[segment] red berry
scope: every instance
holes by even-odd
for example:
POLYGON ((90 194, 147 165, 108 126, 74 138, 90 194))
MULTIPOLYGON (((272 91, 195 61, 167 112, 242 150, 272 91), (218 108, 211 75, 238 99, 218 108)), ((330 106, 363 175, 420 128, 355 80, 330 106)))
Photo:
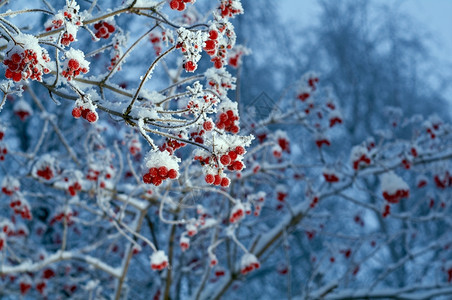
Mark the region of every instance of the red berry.
POLYGON ((228 166, 231 162, 231 157, 228 155, 222 155, 220 159, 220 161, 224 166, 228 166))
POLYGON ((194 70, 195 70, 197 66, 196 63, 195 63, 192 61, 187 61, 185 64, 185 70, 188 72, 194 72, 194 70))
POLYGON ((213 184, 215 180, 215 179, 214 175, 210 174, 207 174, 205 177, 205 179, 206 183, 211 184, 213 184))
POLYGON ((240 146, 237 146, 235 149, 235 153, 238 155, 242 155, 246 152, 245 151, 244 147, 240 146))
POLYGON ((177 178, 178 172, 174 169, 170 169, 168 172, 168 178, 173 179, 177 178))
POLYGON ((214 183, 212 184, 216 185, 220 185, 222 178, 221 180, 220 174, 219 176, 218 174, 214 176, 214 183))
POLYGON ((179 8, 179 1, 177 0, 172 0, 170 3, 170 5, 171 9, 176 10, 179 8))
POLYGON ((97 114, 93 111, 89 111, 86 116, 86 120, 91 123, 96 122, 97 120, 97 114))
POLYGON ((80 65, 78 61, 74 59, 70 59, 68 62, 68 67, 73 70, 75 70, 79 69, 80 65))
POLYGON ((167 167, 163 166, 162 166, 159 168, 158 169, 159 176, 163 178, 164 180, 168 175, 168 171, 167 167))
POLYGON ((221 186, 224 187, 228 187, 230 185, 230 181, 229 178, 225 177, 224 176, 221 180, 221 186))
POLYGON ((234 151, 230 151, 228 154, 232 161, 235 161, 237 158, 237 153, 234 151))
POLYGON ((233 163, 233 167, 235 171, 240 171, 242 170, 244 166, 242 162, 240 161, 236 161, 233 163))
POLYGON ((76 107, 74 108, 73 108, 72 112, 72 116, 77 119, 81 117, 82 115, 82 109, 80 107, 76 107))
POLYGON ((213 128, 213 123, 211 121, 207 121, 205 122, 204 122, 203 126, 204 130, 209 131, 211 131, 213 128))
POLYGON ((154 168, 150 168, 149 173, 151 177, 158 177, 158 168, 152 167, 154 168))
POLYGON ((216 30, 213 30, 209 31, 209 38, 213 40, 216 40, 218 37, 218 32, 216 30))

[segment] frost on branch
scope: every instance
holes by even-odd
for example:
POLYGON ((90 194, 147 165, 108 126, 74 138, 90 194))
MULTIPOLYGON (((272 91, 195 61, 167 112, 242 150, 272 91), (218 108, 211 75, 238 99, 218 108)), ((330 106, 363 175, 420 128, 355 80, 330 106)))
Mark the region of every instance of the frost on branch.
POLYGON ((63 27, 63 31, 60 37, 59 43, 64 46, 69 46, 69 44, 77 40, 77 32, 82 25, 84 19, 79 13, 80 7, 75 0, 66 0, 66 4, 62 10, 61 10, 45 23, 45 31, 52 31, 63 27))
POLYGON ((197 64, 201 57, 200 53, 202 50, 203 44, 207 37, 207 33, 200 31, 191 31, 182 27, 177 30, 176 48, 180 48, 184 58, 184 67, 187 72, 194 72, 197 68, 197 64))

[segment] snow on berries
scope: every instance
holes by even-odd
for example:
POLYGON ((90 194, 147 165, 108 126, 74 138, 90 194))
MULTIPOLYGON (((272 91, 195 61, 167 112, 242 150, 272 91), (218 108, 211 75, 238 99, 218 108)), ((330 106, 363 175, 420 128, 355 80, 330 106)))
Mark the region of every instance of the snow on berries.
POLYGON ((191 31, 182 27, 177 30, 177 35, 178 37, 176 41, 176 48, 181 49, 184 59, 184 67, 187 72, 194 72, 197 68, 197 64, 201 57, 201 53, 203 45, 207 37, 207 33, 200 31, 191 31))
POLYGON ((20 192, 17 192, 11 197, 9 206, 13 210, 15 214, 20 215, 23 219, 30 220, 32 219, 32 217, 29 203, 28 202, 20 192))
POLYGON ((14 194, 15 192, 19 191, 20 187, 20 183, 17 179, 10 176, 5 176, 2 181, 1 184, 1 189, 4 194, 8 196, 10 196, 14 194))
POLYGON ((88 121, 89 123, 93 123, 97 121, 98 119, 98 115, 94 108, 89 108, 82 106, 77 106, 73 108, 72 112, 72 116, 76 119, 82 117, 88 121))
POLYGON ((235 82, 236 84, 236 78, 231 75, 225 68, 218 69, 214 68, 210 68, 206 70, 205 75, 208 87, 216 91, 220 96, 227 95, 228 90, 234 90, 236 87, 235 82))
POLYGON ((115 28, 114 24, 111 22, 101 21, 95 24, 94 23, 94 28, 96 31, 95 36, 98 38, 108 39, 112 33, 114 33, 116 29, 115 28))
POLYGON ((174 10, 182 11, 185 10, 186 6, 186 3, 191 3, 191 4, 195 3, 196 0, 171 0, 170 3, 170 8, 174 10))
POLYGON ((138 137, 134 137, 130 139, 128 143, 128 149, 130 153, 132 156, 136 156, 140 154, 142 149, 142 145, 138 137))
POLYGON ((61 73, 62 76, 69 80, 79 75, 82 73, 86 74, 89 70, 89 62, 85 60, 84 52, 72 48, 65 53, 66 59, 63 64, 63 69, 61 73))
POLYGON ((187 251, 185 250, 189 249, 190 245, 190 240, 187 236, 183 235, 181 235, 179 243, 180 246, 182 251, 187 251))
POLYGON ((38 43, 38 39, 31 35, 25 34, 19 34, 15 36, 14 41, 10 40, 7 46, 6 53, 3 63, 7 68, 5 72, 5 77, 11 79, 15 82, 28 79, 42 81, 42 75, 50 72, 48 64, 50 60, 46 50, 40 47, 38 43))
POLYGON ((325 181, 331 183, 335 183, 340 181, 340 177, 338 173, 334 170, 329 168, 324 168, 323 170, 323 174, 325 181))
POLYGON ((239 125, 239 119, 237 106, 237 102, 227 101, 222 101, 218 109, 219 114, 217 120, 216 127, 221 130, 224 130, 233 134, 237 134, 240 130, 239 125))
POLYGON ((56 161, 51 155, 47 154, 41 157, 35 164, 32 169, 32 172, 33 176, 41 178, 47 181, 52 179, 56 174, 56 161))
POLYGON ((226 18, 231 18, 239 14, 243 14, 243 8, 241 3, 240 0, 221 0, 219 8, 221 16, 221 17, 226 18))
POLYGON ((244 275, 245 275, 254 270, 256 270, 260 268, 260 264, 258 260, 255 255, 250 253, 247 253, 242 256, 240 266, 241 270, 241 274, 244 275))
POLYGON ((32 108, 25 100, 21 99, 14 104, 13 110, 15 114, 19 117, 21 121, 23 121, 34 113, 32 108))
POLYGON ((155 251, 150 257, 151 268, 154 270, 156 270, 160 271, 164 269, 168 266, 168 258, 164 252, 165 251, 160 250, 159 251, 155 251))
POLYGON ((176 179, 179 175, 179 165, 180 159, 174 156, 170 155, 168 151, 152 151, 147 154, 145 160, 145 164, 147 171, 143 176, 143 182, 148 184, 152 184, 156 186, 161 185, 164 180, 169 179, 176 179))
POLYGON ((336 125, 337 124, 342 124, 343 122, 343 118, 341 112, 338 110, 334 110, 329 113, 329 127, 332 127, 336 125))
POLYGON ((66 1, 65 7, 53 16, 53 18, 48 20, 45 24, 45 30, 48 31, 55 30, 64 27, 64 29, 60 37, 60 41, 61 45, 67 46, 72 42, 76 41, 77 32, 79 28, 83 25, 83 17, 79 13, 80 6, 74 1, 66 1))
POLYGON ((21 294, 22 295, 23 295, 27 294, 29 290, 30 290, 32 286, 32 282, 31 278, 27 275, 23 275, 22 277, 21 275, 19 282, 19 286, 21 294))
POLYGON ((229 220, 230 223, 235 223, 239 221, 244 218, 245 213, 245 209, 244 205, 240 202, 237 202, 233 207, 231 210, 229 220))
POLYGON ((380 179, 382 192, 384 199, 390 203, 397 203, 403 198, 408 198, 410 193, 409 188, 406 182, 392 171, 390 171, 381 175, 380 179))
POLYGON ((330 146, 331 144, 330 140, 329 139, 326 135, 321 133, 317 133, 315 139, 315 143, 318 148, 320 148, 324 145, 326 146, 330 146))
POLYGON ((363 146, 358 145, 353 147, 351 153, 350 157, 350 161, 354 170, 357 170, 362 167, 366 165, 370 165, 371 161, 370 156, 370 154, 367 148, 363 146))

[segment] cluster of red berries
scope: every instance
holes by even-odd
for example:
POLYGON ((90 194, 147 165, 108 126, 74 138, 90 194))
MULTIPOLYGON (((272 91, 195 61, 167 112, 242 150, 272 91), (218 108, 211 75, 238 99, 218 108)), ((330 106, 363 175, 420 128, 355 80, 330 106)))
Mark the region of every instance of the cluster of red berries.
POLYGON ((221 0, 221 2, 219 8, 222 17, 232 17, 235 15, 243 13, 243 11, 240 6, 238 6, 236 1, 234 0, 221 0))
POLYGON ((284 191, 280 190, 278 191, 277 192, 277 200, 280 202, 284 202, 286 198, 288 195, 288 193, 284 191))
POLYGON ((324 177, 326 181, 332 183, 339 182, 339 177, 333 172, 328 171, 324 171, 323 174, 324 177))
POLYGON ((311 87, 312 91, 315 91, 316 89, 316 85, 319 81, 319 78, 317 77, 311 77, 309 78, 308 79, 308 86, 311 87))
POLYGON ((29 204, 25 201, 23 200, 19 197, 11 198, 11 200, 9 205, 14 211, 14 213, 20 215, 23 219, 30 220, 32 219, 32 216, 30 210, 29 204))
POLYGON ((115 27, 111 24, 102 20, 94 25, 94 29, 96 29, 97 30, 95 34, 95 35, 97 38, 101 38, 108 39, 113 32, 115 32, 115 27))
POLYGON ((20 187, 16 186, 11 187, 3 186, 1 190, 2 190, 2 191, 5 195, 10 196, 12 195, 20 189, 18 188, 20 187))
POLYGON ((195 142, 200 144, 204 144, 204 140, 202 136, 206 133, 205 132, 203 129, 198 132, 196 131, 190 133, 190 136, 194 141, 195 142))
POLYGON ((80 62, 75 59, 72 58, 68 61, 66 69, 61 72, 63 73, 61 73, 63 77, 67 78, 67 80, 70 80, 75 77, 82 73, 86 74, 88 71, 89 70, 85 67, 81 66, 80 62))
POLYGON ((86 179, 90 181, 97 181, 99 177, 100 173, 100 171, 96 169, 91 168, 90 167, 86 176, 86 179))
POLYGON ((310 97, 310 93, 306 92, 302 92, 298 94, 297 97, 297 98, 303 102, 310 97))
POLYGON ((317 205, 319 200, 318 196, 314 196, 311 201, 310 206, 312 208, 313 208, 317 205))
POLYGON ((54 175, 53 171, 51 167, 47 165, 43 165, 40 169, 37 170, 36 175, 46 180, 49 180, 53 178, 54 176, 54 175))
POLYGON ((288 139, 284 137, 279 137, 277 141, 278 143, 278 144, 282 150, 288 153, 290 153, 290 143, 288 139))
POLYGON ((418 188, 422 188, 426 186, 428 183, 427 178, 425 176, 421 176, 417 178, 417 186, 418 188))
POLYGON ((162 167, 153 167, 149 169, 148 173, 144 174, 143 177, 143 182, 148 184, 152 184, 156 186, 157 186, 161 185, 163 181, 169 178, 169 179, 173 179, 177 178, 178 174, 177 170, 173 169, 169 169, 165 166, 160 166, 162 167))
POLYGON ((203 166, 207 164, 208 165, 210 161, 210 157, 196 156, 194 156, 194 160, 196 161, 200 161, 201 165, 203 166))
POLYGON ((88 121, 88 122, 93 123, 97 121, 98 120, 98 116, 96 112, 95 111, 88 108, 77 106, 78 107, 74 107, 72 111, 72 116, 76 119, 80 119, 78 118, 82 117, 88 121))
POLYGON ((363 163, 370 166, 371 160, 366 154, 362 154, 359 158, 353 161, 353 168, 354 170, 358 170, 360 166, 363 163))
POLYGON ((332 127, 336 125, 337 124, 342 124, 343 122, 343 121, 339 116, 335 115, 335 116, 330 117, 329 121, 330 123, 329 122, 329 127, 332 127))
POLYGON ((24 280, 26 281, 21 280, 19 284, 20 291, 22 295, 24 295, 30 290, 32 286, 30 280, 24 280))
MULTIPOLYGON (((161 151, 165 151, 164 150, 168 151, 170 155, 173 155, 174 151, 178 149, 186 146, 186 143, 182 142, 177 141, 179 140, 172 139, 168 139, 160 148, 161 151)), ((203 139, 200 137, 196 137, 198 138, 195 138, 195 142, 200 142, 201 144, 203 143, 203 139), (198 140, 197 139, 201 139, 201 142, 198 140)), ((182 137, 182 135, 179 135, 179 137, 182 137)))
POLYGON ((141 151, 141 144, 137 138, 133 138, 129 143, 129 151, 132 156, 134 156, 138 155, 141 151))
POLYGON ((245 275, 252 271, 260 268, 260 264, 255 256, 251 254, 244 254, 247 256, 246 259, 242 258, 241 267, 241 274, 244 275, 245 275))
POLYGON ((61 222, 65 219, 66 221, 69 226, 73 224, 73 222, 71 218, 74 216, 76 216, 76 213, 70 211, 66 213, 65 212, 61 212, 53 217, 50 221, 50 223, 49 223, 51 226, 57 222, 61 222))
POLYGON ((441 189, 444 189, 449 186, 452 186, 452 176, 448 173, 450 172, 446 171, 442 178, 438 174, 434 176, 434 181, 436 186, 441 189))
POLYGON ((236 135, 239 131, 239 127, 235 124, 235 121, 239 120, 239 116, 235 115, 233 110, 227 110, 227 111, 220 114, 216 125, 218 129, 223 129, 228 132, 230 132, 236 135))
POLYGON ((242 203, 236 203, 234 207, 232 208, 229 219, 229 222, 232 223, 238 222, 240 220, 244 217, 244 207, 242 203))
POLYGON ((75 41, 75 40, 74 36, 70 33, 66 32, 65 31, 61 37, 60 43, 65 46, 68 46, 71 42, 75 41))
POLYGON ((315 142, 318 148, 320 148, 324 145, 329 146, 331 145, 331 143, 328 138, 322 137, 320 137, 316 139, 315 142))
POLYGON ((5 159, 6 154, 7 156, 8 151, 6 145, 2 145, 4 144, 0 145, 0 161, 4 161, 5 159))
POLYGON ((190 242, 189 238, 186 237, 182 235, 180 239, 179 245, 180 245, 182 251, 186 251, 190 246, 190 242))
POLYGON ((186 6, 186 3, 193 3, 197 0, 171 0, 170 3, 170 7, 171 9, 181 11, 185 10, 186 6))
POLYGON ((78 181, 75 181, 75 182, 71 184, 68 188, 68 191, 71 196, 75 196, 79 190, 80 191, 82 188, 82 187, 78 181))
POLYGON ((208 39, 205 42, 204 50, 210 55, 215 55, 217 43, 218 43, 217 38, 218 40, 219 35, 217 30, 213 29, 209 31, 209 35, 208 39))
POLYGON ((220 158, 220 162, 231 171, 240 171, 242 170, 244 166, 242 162, 238 160, 237 160, 239 156, 244 154, 245 153, 245 149, 241 146, 237 146, 232 150, 227 153, 222 155, 220 158))
POLYGON ((383 191, 383 195, 384 199, 390 203, 397 203, 403 198, 408 198, 409 196, 409 190, 405 189, 399 189, 397 190, 391 194, 386 191, 383 191))
POLYGON ((166 255, 165 255, 163 251, 160 250, 155 252, 151 255, 151 267, 153 270, 157 270, 159 271, 165 269, 168 265, 168 259, 166 255))
POLYGON ((45 28, 45 31, 49 31, 54 30, 60 28, 63 24, 63 20, 59 19, 55 20, 52 20, 50 25, 45 28))
MULTIPOLYGON (((37 54, 34 50, 30 49, 26 49, 20 53, 17 52, 7 56, 3 62, 7 67, 5 73, 5 77, 14 81, 18 82, 29 78, 33 80, 42 81, 42 75, 43 73, 47 74, 51 71, 47 68, 43 68, 41 64, 39 63, 37 54)), ((49 62, 50 58, 44 52, 41 57, 45 62, 49 62)))
POLYGON ((152 33, 150 35, 150 41, 152 44, 154 49, 157 56, 160 55, 161 51, 162 51, 161 40, 162 40, 160 36, 156 34, 152 33))
POLYGON ((205 182, 208 184, 212 184, 217 186, 228 187, 230 184, 230 179, 226 177, 222 177, 221 175, 217 174, 213 175, 215 174, 206 174, 205 178, 205 182))

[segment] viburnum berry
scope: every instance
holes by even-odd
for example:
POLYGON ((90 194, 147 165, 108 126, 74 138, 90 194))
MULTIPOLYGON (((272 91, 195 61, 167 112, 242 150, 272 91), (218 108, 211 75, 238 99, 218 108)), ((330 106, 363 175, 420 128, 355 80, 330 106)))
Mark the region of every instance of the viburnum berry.
POLYGON ((192 61, 187 61, 184 65, 185 70, 188 72, 193 72, 195 71, 197 67, 196 63, 195 63, 192 61))
POLYGON ((213 184, 215 180, 215 178, 213 174, 207 174, 205 177, 205 179, 206 183, 211 184, 213 184))
POLYGON ((351 152, 350 160, 352 164, 352 166, 354 170, 358 170, 362 165, 370 165, 371 161, 368 150, 366 147, 360 146, 354 146, 351 152))
POLYGON ((228 187, 230 184, 230 179, 226 177, 224 177, 221 179, 221 183, 220 183, 222 187, 228 187))
POLYGON ((231 162, 231 157, 228 155, 222 155, 220 159, 220 161, 224 166, 228 166, 231 162))
POLYGON ((20 290, 21 294, 21 295, 25 295, 31 288, 32 287, 31 280, 29 277, 30 276, 24 276, 20 278, 19 285, 20 290))
POLYGON ((211 131, 213 128, 213 123, 210 121, 205 121, 203 124, 203 126, 204 130, 209 131, 211 131))

